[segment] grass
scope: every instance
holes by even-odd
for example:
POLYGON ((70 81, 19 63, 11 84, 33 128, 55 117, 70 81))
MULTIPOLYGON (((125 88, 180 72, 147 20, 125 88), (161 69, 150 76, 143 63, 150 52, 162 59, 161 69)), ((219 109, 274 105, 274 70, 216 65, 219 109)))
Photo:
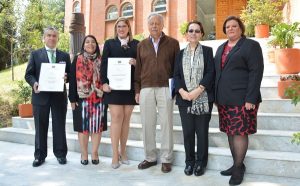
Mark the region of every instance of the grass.
POLYGON ((17 87, 17 80, 23 80, 24 78, 25 72, 27 65, 27 63, 19 65, 15 66, 14 67, 14 81, 12 81, 12 73, 11 68, 0 71, 0 97, 3 102, 4 105, 0 105, 0 128, 4 127, 8 127, 11 126, 11 117, 12 117, 8 108, 9 107, 11 106, 14 100, 14 98, 11 92, 11 90, 17 87))
POLYGON ((19 65, 15 66, 14 67, 14 80, 16 81, 12 81, 12 73, 11 68, 0 71, 0 97, 4 100, 6 100, 10 102, 10 103, 13 101, 12 96, 10 91, 16 87, 17 81, 18 80, 24 80, 25 71, 27 66, 27 63, 19 65))

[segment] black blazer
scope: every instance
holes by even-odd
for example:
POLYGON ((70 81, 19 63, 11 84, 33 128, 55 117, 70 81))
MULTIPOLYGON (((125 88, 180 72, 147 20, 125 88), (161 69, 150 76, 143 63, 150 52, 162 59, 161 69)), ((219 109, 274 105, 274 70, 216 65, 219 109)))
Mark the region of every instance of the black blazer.
MULTIPOLYGON (((39 77, 40 73, 41 63, 49 63, 47 52, 45 48, 41 48, 32 52, 31 53, 28 65, 25 74, 25 79, 30 86, 33 87, 34 83, 39 81, 39 77)), ((51 100, 55 100, 59 102, 66 102, 67 100, 67 94, 65 84, 64 87, 64 91, 62 92, 41 92, 37 94, 32 91, 32 104, 39 105, 45 105, 49 103, 49 100, 50 96, 54 97, 55 98, 51 100)), ((59 50, 56 50, 56 63, 66 63, 66 67, 65 71, 69 76, 70 68, 70 58, 69 54, 59 50)))
POLYGON ((223 69, 221 69, 221 65, 222 55, 224 48, 228 41, 219 46, 215 56, 215 68, 216 72, 215 87, 215 100, 217 104, 224 105, 240 106, 245 104, 245 102, 256 104, 262 101, 261 97, 260 88, 261 83, 263 75, 264 64, 262 52, 261 48, 258 42, 253 40, 242 37, 238 42, 233 48, 228 55, 223 69))
MULTIPOLYGON (((134 39, 128 43, 129 48, 125 50, 121 46, 120 40, 117 38, 113 39, 110 39, 106 41, 104 45, 101 63, 101 80, 102 84, 108 83, 109 85, 109 79, 107 78, 107 74, 108 58, 110 57, 115 58, 120 57, 124 58, 125 57, 132 58, 136 58, 137 54, 136 48, 137 50, 137 45, 139 42, 139 41, 134 39)), ((131 67, 131 90, 135 89, 134 88, 134 72, 135 68, 132 64, 131 67)))
MULTIPOLYGON (((204 70, 203 79, 198 84, 204 86, 207 92, 208 96, 208 101, 213 103, 214 99, 214 75, 215 77, 213 58, 213 51, 211 47, 206 46, 202 45, 203 49, 204 65, 204 70)), ((176 104, 180 106, 190 106, 192 105, 192 101, 183 100, 181 96, 178 92, 180 88, 182 88, 187 91, 187 89, 184 78, 183 71, 182 61, 183 55, 183 51, 185 50, 181 50, 178 54, 176 58, 174 70, 174 79, 176 98, 176 104)))
POLYGON ((76 66, 77 60, 79 55, 81 55, 83 54, 80 54, 76 55, 73 59, 70 69, 69 82, 69 100, 71 103, 78 102, 79 100, 79 96, 77 91, 77 87, 76 70, 76 66))

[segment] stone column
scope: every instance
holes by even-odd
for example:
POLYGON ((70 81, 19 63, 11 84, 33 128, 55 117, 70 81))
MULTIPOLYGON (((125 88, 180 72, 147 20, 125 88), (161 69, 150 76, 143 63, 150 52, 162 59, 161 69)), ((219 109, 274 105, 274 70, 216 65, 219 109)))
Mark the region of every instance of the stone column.
POLYGON ((80 13, 72 13, 71 21, 69 29, 70 35, 70 56, 72 61, 74 57, 77 53, 79 53, 80 52, 83 40, 85 36, 85 27, 84 18, 84 14, 80 13))

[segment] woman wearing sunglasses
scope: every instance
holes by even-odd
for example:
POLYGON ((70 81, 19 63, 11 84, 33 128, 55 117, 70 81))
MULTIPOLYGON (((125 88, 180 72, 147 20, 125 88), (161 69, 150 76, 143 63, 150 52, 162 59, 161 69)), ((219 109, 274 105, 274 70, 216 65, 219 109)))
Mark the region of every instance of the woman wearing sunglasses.
POLYGON ((200 41, 204 35, 204 30, 200 21, 193 21, 188 23, 186 34, 187 39, 189 43, 183 50, 181 50, 176 59, 174 72, 176 99, 176 103, 178 106, 181 120, 184 139, 184 143, 186 158, 185 160, 186 166, 183 172, 187 175, 191 175, 200 176, 204 174, 208 158, 208 134, 209 122, 211 118, 211 114, 214 98, 213 81, 214 83, 214 74, 213 53, 212 48, 200 44, 200 41), (197 153, 195 156, 195 133, 197 136, 197 153))

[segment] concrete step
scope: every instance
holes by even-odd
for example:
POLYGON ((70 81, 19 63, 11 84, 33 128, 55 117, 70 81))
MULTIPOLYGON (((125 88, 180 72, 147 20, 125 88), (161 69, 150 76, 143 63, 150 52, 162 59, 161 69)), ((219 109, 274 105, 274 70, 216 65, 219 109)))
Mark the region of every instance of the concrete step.
MULTIPOLYGON (((292 132, 300 131, 300 114, 294 113, 258 113, 258 126, 257 124, 258 129, 267 130, 294 131, 292 132)), ((34 127, 33 118, 27 118, 13 117, 12 120, 13 126, 18 128, 22 128, 33 129, 34 127)), ((219 120, 217 112, 213 112, 212 117, 210 123, 210 127, 218 128, 219 124, 219 120)), ((131 117, 131 123, 141 123, 140 115, 139 111, 135 110, 134 110, 131 117)), ((181 122, 180 118, 179 113, 178 111, 174 111, 173 120, 173 125, 176 126, 181 126, 181 122)), ((72 119, 67 119, 67 123, 68 122, 72 123, 72 119)), ((108 121, 110 121, 110 114, 108 114, 108 121)))
MULTIPOLYGON (((300 178, 300 153, 254 150, 248 150, 245 162, 247 166, 247 173, 285 177, 300 178)), ((8 128, 2 128, 0 131, 0 140, 2 141, 32 145, 34 145, 34 131, 26 129, 8 128)), ((217 170, 224 170, 232 165, 232 159, 228 148, 210 147, 209 150, 209 154, 208 169, 217 170)), ((142 141, 129 140, 127 144, 127 152, 130 160, 142 161, 144 158, 144 153, 142 141)), ((183 166, 185 165, 184 161, 185 157, 184 149, 183 145, 176 144, 174 147, 174 158, 173 165, 183 166)), ((74 151, 79 152, 79 145, 76 134, 67 134, 68 151, 74 151)), ((102 138, 99 153, 101 155, 111 157, 111 146, 109 138, 102 138)), ((48 146, 52 147, 52 133, 49 131, 48 142, 48 146)), ((161 145, 157 144, 158 148, 161 145)))
POLYGON ((261 88, 264 87, 276 87, 278 86, 277 83, 279 81, 280 77, 280 75, 265 75, 262 80, 261 87, 261 88))
MULTIPOLYGON (((294 132, 295 131, 273 130, 259 130, 255 135, 251 135, 249 138, 251 142, 249 145, 249 149, 260 150, 272 151, 293 152, 300 152, 300 148, 296 148, 297 146, 291 143, 291 138, 294 132)), ((227 137, 225 134, 219 131, 219 128, 209 127, 209 146, 214 147, 224 147, 228 148, 227 137)), ((143 139, 142 128, 142 124, 138 123, 130 123, 130 130, 128 139, 133 140, 142 141, 143 139)), ((173 126, 173 136, 175 144, 183 144, 183 134, 181 126, 173 126)), ((34 125, 33 120, 28 119, 25 124, 21 121, 18 123, 14 121, 13 127, 34 130, 34 125)), ((66 126, 66 133, 74 133, 73 128, 73 124, 71 120, 68 120, 66 126)), ((161 126, 157 125, 157 133, 156 138, 157 142, 161 142, 160 139, 161 136, 160 131, 160 127, 161 126)), ((104 132, 103 137, 110 138, 110 132, 104 132)), ((108 130, 110 130, 110 123, 108 123, 108 130)), ((50 129, 51 132, 51 126, 50 129)))
POLYGON ((262 87, 260 88, 261 94, 263 99, 267 98, 271 99, 269 98, 276 99, 280 99, 280 97, 278 95, 278 91, 277 84, 276 86, 266 87, 262 87))
MULTIPOLYGON (((290 99, 288 99, 272 98, 272 99, 265 98, 260 104, 258 112, 261 113, 300 113, 300 105, 299 103, 296 107, 292 104, 290 99)), ((71 107, 68 107, 67 114, 67 119, 72 119, 72 112, 71 107)), ((179 110, 177 105, 175 105, 175 101, 174 100, 174 104, 173 108, 174 112, 179 110)), ((134 109, 134 112, 138 112, 139 114, 139 107, 137 104, 134 109)), ((217 112, 217 109, 215 105, 214 104, 213 111, 213 112, 217 112)))

